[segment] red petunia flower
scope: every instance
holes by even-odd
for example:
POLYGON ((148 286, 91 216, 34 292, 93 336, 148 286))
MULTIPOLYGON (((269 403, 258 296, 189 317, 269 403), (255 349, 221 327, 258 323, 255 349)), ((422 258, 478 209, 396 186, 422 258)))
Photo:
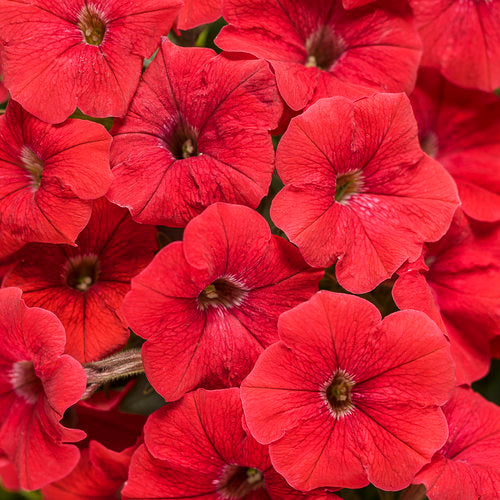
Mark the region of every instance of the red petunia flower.
POLYGON ((422 152, 419 146, 417 128, 407 97, 402 94, 378 94, 355 102, 339 97, 320 100, 301 115, 292 120, 278 147, 277 156, 277 170, 286 187, 274 198, 271 210, 272 219, 300 249, 306 261, 312 266, 327 267, 336 262, 337 279, 344 288, 355 293, 367 292, 392 275, 408 258, 415 260, 420 255, 424 241, 436 241, 446 232, 458 203, 456 189, 451 178, 444 168, 422 152))
POLYGON ((125 299, 123 309, 125 316, 134 332, 147 340, 141 352, 148 380, 167 401, 180 398, 184 393, 197 387, 216 388, 238 385, 249 372, 258 356, 264 348, 278 340, 276 323, 280 314, 308 298, 316 291, 322 272, 308 267, 295 247, 283 239, 271 234, 267 222, 256 212, 246 207, 216 203, 187 225, 183 242, 174 242, 160 251, 150 265, 132 281, 132 289, 125 299))
POLYGON ((150 417, 145 428, 145 446, 141 446, 133 457, 129 477, 123 492, 124 499, 172 499, 186 498, 267 500, 300 499, 318 499, 339 498, 333 494, 320 491, 306 494, 292 489, 271 465, 267 447, 261 445, 250 436, 244 426, 239 390, 234 388, 216 391, 199 390, 188 394, 180 401, 159 410, 150 417))
POLYGON ((103 198, 95 202, 91 218, 87 226, 78 238, 76 248, 65 245, 55 246, 32 244, 23 249, 16 264, 5 276, 2 286, 17 286, 23 289, 25 302, 31 306, 40 306, 53 312, 59 317, 66 329, 67 337, 66 352, 82 362, 96 360, 122 347, 127 341, 129 334, 121 313, 122 300, 130 288, 130 279, 142 270, 153 258, 156 247, 156 227, 135 224, 126 210, 111 204, 103 198))
POLYGON ((82 451, 80 461, 76 467, 68 476, 43 488, 42 492, 44 500, 85 500, 96 497, 98 491, 99 499, 112 500, 116 498, 127 478, 131 457, 137 446, 141 436, 146 417, 139 415, 126 414, 119 411, 119 404, 127 394, 131 383, 122 392, 115 391, 99 392, 87 401, 82 401, 72 408, 72 414, 70 418, 73 424, 87 432, 87 439, 78 444, 82 451))
POLYGON ((424 46, 422 64, 439 69, 443 76, 457 85, 491 91, 500 86, 500 6, 497 1, 413 0, 410 1, 424 46))
POLYGON ((72 244, 89 220, 93 200, 104 195, 110 186, 112 176, 109 166, 109 150, 111 138, 102 125, 82 120, 70 120, 58 126, 49 125, 28 114, 16 102, 9 102, 5 116, 0 117, 0 258, 20 248, 26 242, 68 243, 72 244))
POLYGON ((458 384, 471 383, 487 374, 490 361, 490 342, 496 337, 500 336, 500 276, 500 227, 476 223, 469 223, 460 210, 456 215, 449 232, 438 243, 426 246, 421 258, 415 262, 405 264, 398 272, 399 276, 393 288, 393 298, 400 309, 416 309, 424 312, 429 316, 449 335, 452 355, 456 364, 458 384))
POLYGON ((0 447, 7 459, 16 469, 20 487, 31 490, 41 487, 68 474, 78 462, 80 453, 75 446, 66 444, 84 439, 85 432, 64 427, 59 423, 66 409, 77 402, 81 398, 86 386, 85 372, 79 363, 68 355, 64 355, 65 333, 60 321, 50 312, 37 308, 27 308, 21 297, 21 290, 16 288, 0 289, 0 409, 0 447))
POLYGON ((218 46, 227 51, 241 51, 269 61, 275 71, 278 87, 286 103, 294 110, 303 109, 311 100, 338 95, 352 96, 371 94, 375 91, 396 92, 411 92, 414 86, 421 53, 421 43, 413 24, 411 11, 404 2, 391 0, 380 1, 376 5, 345 11, 340 0, 312 1, 298 2, 294 0, 225 0, 223 7, 224 19, 230 24, 222 29, 215 42, 218 46))
POLYGON ((423 468, 412 482, 425 484, 429 500, 459 500, 496 499, 500 490, 500 408, 469 389, 459 387, 454 392, 450 400, 443 408, 449 427, 449 437, 447 443, 434 457, 431 463, 423 468))
POLYGON ((183 227, 192 218, 216 201, 244 204, 255 208, 267 193, 274 167, 274 152, 268 131, 277 127, 282 108, 273 75, 264 61, 231 61, 207 49, 178 47, 165 40, 158 55, 146 71, 126 118, 114 127, 111 157, 114 180, 107 196, 113 202, 129 208, 135 221, 183 227))
POLYGON ((455 180, 465 213, 472 218, 485 221, 500 221, 500 120, 500 100, 494 94, 459 88, 443 79, 436 70, 422 69, 419 75, 417 87, 410 97, 419 128, 420 143, 424 151, 444 165, 455 180))
POLYGON ((0 38, 4 43, 2 57, 5 84, 14 99, 22 104, 25 109, 46 122, 59 123, 68 117, 77 106, 86 114, 99 117, 114 116, 123 116, 137 87, 145 57, 151 56, 159 44, 161 35, 167 34, 182 5, 181 0, 72 0, 64 2, 57 0, 0 0, 0 38))
POLYGON ((108 449, 97 441, 92 441, 87 449, 82 450, 80 461, 69 475, 58 481, 45 486, 42 490, 43 500, 87 500, 91 498, 97 498, 101 500, 115 500, 128 476, 128 471, 132 454, 135 448, 130 448, 120 453, 108 449))
POLYGON ((455 382, 453 365, 447 340, 434 323, 425 315, 416 311, 395 312, 382 320, 375 306, 358 297, 321 291, 308 301, 281 315, 278 326, 281 341, 266 349, 241 387, 244 412, 250 432, 262 444, 268 443, 272 464, 292 486, 301 489, 324 487, 358 488, 371 483, 385 490, 398 490, 408 485, 416 473, 447 440, 446 421, 439 406, 446 402, 455 382))
POLYGON ((176 22, 176 27, 182 30, 186 30, 194 28, 203 24, 210 23, 216 20, 222 16, 222 0, 185 0, 176 22))

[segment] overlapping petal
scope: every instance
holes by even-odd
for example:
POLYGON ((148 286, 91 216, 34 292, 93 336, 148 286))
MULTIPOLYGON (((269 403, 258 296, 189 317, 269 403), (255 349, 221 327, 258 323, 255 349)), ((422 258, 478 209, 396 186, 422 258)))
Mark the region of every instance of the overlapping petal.
POLYGON ((423 69, 420 73, 417 87, 410 97, 419 129, 419 138, 423 149, 442 164, 451 174, 456 182, 463 209, 468 216, 478 220, 493 222, 500 220, 500 125, 498 118, 500 111, 500 100, 493 94, 460 88, 448 82, 435 70, 423 69))
POLYGON ((469 222, 460 210, 456 215, 449 231, 440 241, 425 248, 423 258, 413 263, 406 263, 398 272, 399 276, 393 289, 393 298, 400 309, 415 309, 423 311, 433 319, 450 337, 451 351, 457 367, 457 383, 470 383, 486 375, 490 361, 490 342, 500 336, 500 292, 497 285, 500 278, 500 232, 498 226, 469 222))
POLYGON ((414 0, 410 1, 424 46, 422 65, 436 68, 448 79, 459 86, 491 91, 500 86, 500 7, 496 1, 477 1, 479 2, 440 0, 414 0))
POLYGON ((431 463, 420 471, 413 482, 425 484, 429 500, 454 500, 459 490, 462 500, 474 500, 478 498, 495 498, 500 490, 500 449, 500 408, 467 388, 459 387, 454 392, 450 400, 443 408, 449 427, 449 436, 446 444, 434 457, 431 463))

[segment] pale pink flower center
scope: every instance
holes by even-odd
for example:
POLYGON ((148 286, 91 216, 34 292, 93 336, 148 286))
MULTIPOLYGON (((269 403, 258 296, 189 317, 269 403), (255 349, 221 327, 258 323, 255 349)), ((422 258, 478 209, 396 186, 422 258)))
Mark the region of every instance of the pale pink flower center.
POLYGON ((30 361, 20 361, 13 364, 10 376, 10 381, 14 390, 17 394, 25 399, 28 403, 32 404, 36 403, 39 397, 43 392, 43 386, 41 381, 36 375, 33 363, 30 361))
POLYGON ((264 474, 259 470, 255 468, 233 465, 226 465, 223 470, 220 478, 214 482, 217 491, 222 498, 227 499, 243 499, 250 493, 264 486, 264 474))

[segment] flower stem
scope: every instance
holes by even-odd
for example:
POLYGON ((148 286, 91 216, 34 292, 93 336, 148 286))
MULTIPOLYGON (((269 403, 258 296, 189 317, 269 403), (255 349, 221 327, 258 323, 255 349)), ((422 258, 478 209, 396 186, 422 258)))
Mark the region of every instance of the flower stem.
POLYGON ((103 384, 123 378, 131 377, 139 374, 144 373, 140 349, 130 349, 112 355, 104 359, 98 361, 86 363, 83 366, 87 376, 87 388, 82 399, 86 399, 93 395, 103 384))

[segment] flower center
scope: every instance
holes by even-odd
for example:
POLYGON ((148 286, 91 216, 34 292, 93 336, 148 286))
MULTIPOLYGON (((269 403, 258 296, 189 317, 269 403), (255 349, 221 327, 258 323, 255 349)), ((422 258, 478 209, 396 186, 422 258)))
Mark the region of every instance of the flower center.
POLYGON ((32 188, 36 191, 40 188, 43 169, 43 163, 41 159, 27 146, 23 146, 21 153, 21 160, 24 168, 28 173, 32 188))
POLYGON ((78 18, 78 26, 82 33, 85 43, 91 45, 98 46, 102 43, 106 30, 106 23, 103 15, 99 12, 98 8, 92 5, 86 5, 82 9, 78 18))
POLYGON ((337 370, 333 377, 327 386, 325 392, 325 398, 333 414, 337 417, 345 416, 353 411, 354 407, 352 400, 352 389, 355 384, 354 380, 345 372, 342 370, 337 370))
POLYGON ((420 145, 423 151, 427 154, 433 158, 435 158, 438 152, 438 141, 437 136, 433 132, 429 132, 429 133, 420 139, 420 145))
POLYGON ((341 203, 345 202, 353 195, 359 193, 362 186, 362 174, 360 170, 357 170, 343 174, 341 174, 336 176, 335 201, 341 203))
POLYGON ((96 255, 87 255, 83 256, 78 256, 70 258, 66 266, 64 275, 65 283, 70 287, 79 291, 84 292, 90 288, 97 280, 99 273, 99 263, 96 255))
POLYGON ((232 277, 223 277, 216 280, 205 288, 198 296, 198 303, 201 310, 205 310, 209 307, 223 307, 227 309, 232 307, 241 305, 248 292, 248 290, 240 283, 232 277))
POLYGON ((30 361, 20 361, 13 364, 10 376, 10 381, 14 390, 18 395, 23 397, 28 403, 33 404, 37 401, 41 393, 43 393, 43 386, 41 381, 36 375, 33 363, 30 361))
POLYGON ((341 38, 337 37, 329 26, 323 26, 310 35, 305 42, 305 46, 307 53, 307 57, 305 63, 305 67, 317 67, 323 70, 329 70, 336 62, 345 51, 345 44, 341 38))
POLYGON ((181 124, 176 127, 167 142, 169 149, 174 157, 178 160, 186 159, 192 157, 198 156, 202 153, 198 152, 197 142, 198 138, 198 133, 192 126, 181 124))
POLYGON ((221 477, 215 483, 216 488, 221 497, 227 499, 243 499, 250 493, 264 486, 264 473, 255 468, 233 465, 227 465, 223 470, 221 477))

